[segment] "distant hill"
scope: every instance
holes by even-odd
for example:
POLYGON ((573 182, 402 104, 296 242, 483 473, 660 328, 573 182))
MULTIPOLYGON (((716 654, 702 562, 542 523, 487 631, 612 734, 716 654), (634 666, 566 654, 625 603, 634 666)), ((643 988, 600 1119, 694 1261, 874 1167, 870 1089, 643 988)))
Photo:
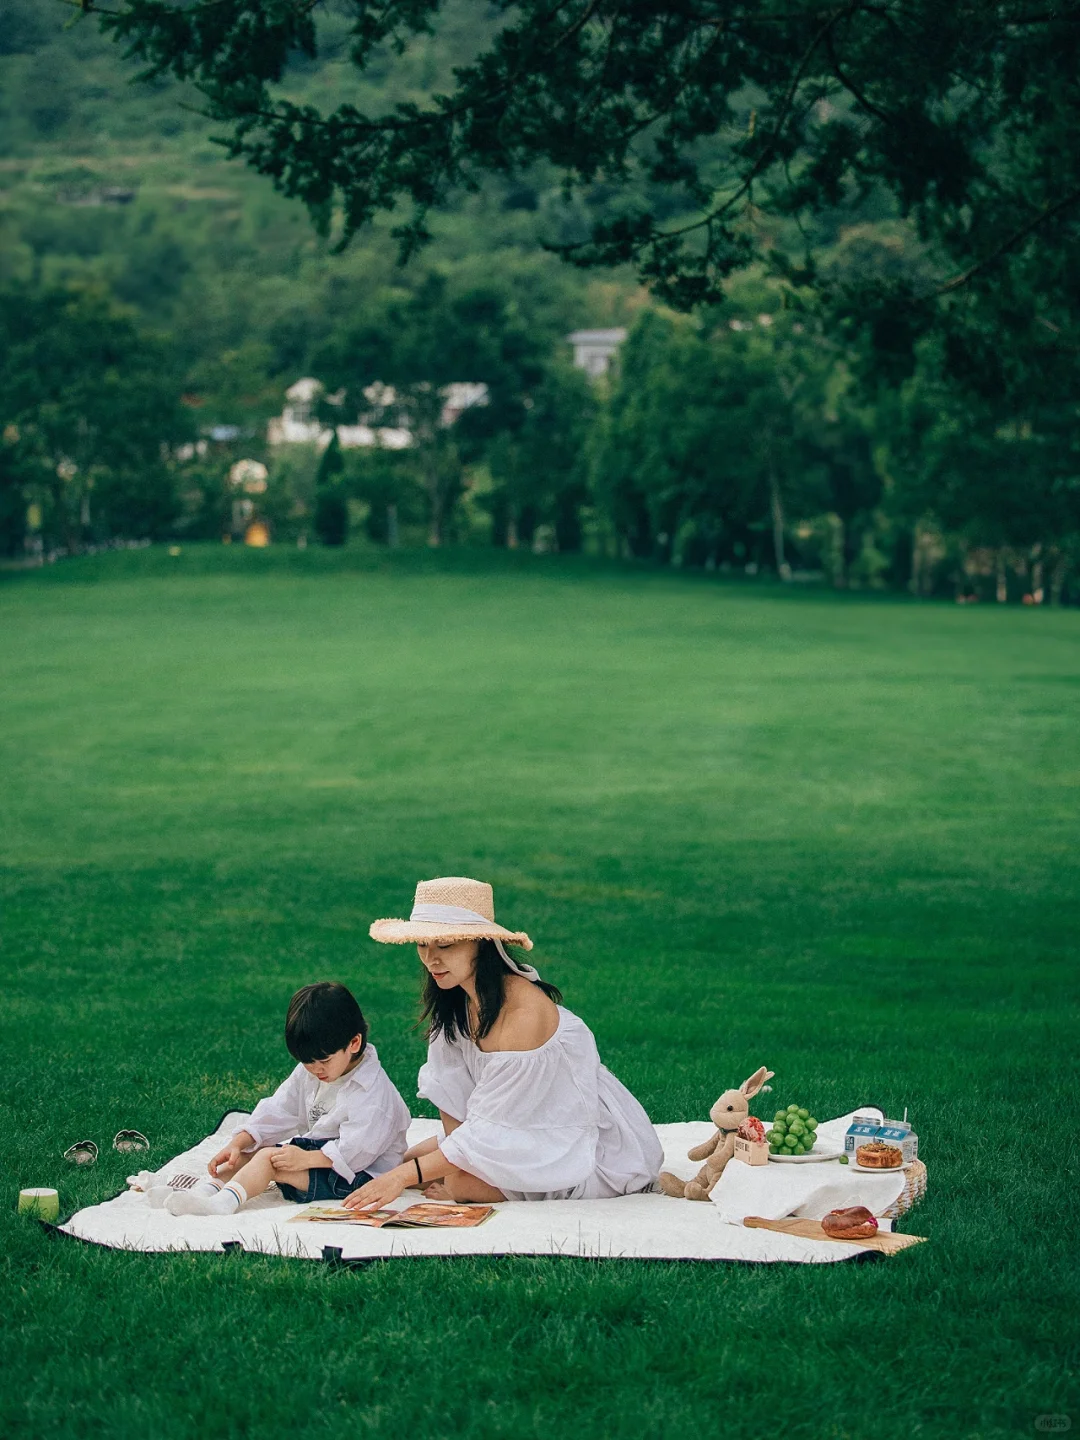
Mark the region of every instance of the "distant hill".
MULTIPOLYGON (((199 94, 176 83, 144 83, 116 45, 58 0, 0 0, 0 283, 77 283, 104 286, 147 325, 168 335, 199 389, 220 394, 222 413, 234 410, 237 397, 276 407, 284 386, 311 365, 311 355, 344 312, 359 312, 376 292, 416 285, 434 267, 459 287, 495 283, 511 289, 528 322, 557 340, 578 326, 622 324, 642 298, 631 275, 582 275, 541 250, 541 238, 559 224, 553 187, 492 180, 481 195, 464 197, 437 221, 437 242, 408 270, 398 268, 387 218, 340 256, 331 255, 300 205, 276 195, 269 183, 224 156, 199 108, 199 94)), ((349 62, 343 20, 331 15, 320 32, 320 58, 290 71, 289 96, 326 106, 343 97, 376 111, 402 98, 420 99, 473 53, 484 37, 475 5, 450 6, 437 36, 423 37, 402 57, 387 56, 361 78, 349 62)))

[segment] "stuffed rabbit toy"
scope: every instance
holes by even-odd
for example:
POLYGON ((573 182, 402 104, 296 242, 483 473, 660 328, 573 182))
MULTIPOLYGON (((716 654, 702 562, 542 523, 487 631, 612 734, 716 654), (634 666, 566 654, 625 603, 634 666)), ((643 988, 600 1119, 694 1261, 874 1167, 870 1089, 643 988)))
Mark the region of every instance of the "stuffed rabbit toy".
POLYGON ((738 1088, 724 1092, 710 1109, 710 1118, 718 1128, 712 1138, 688 1151, 688 1159, 706 1161, 697 1176, 686 1182, 667 1172, 660 1173, 659 1183, 663 1193, 673 1197, 694 1200, 706 1200, 734 1152, 735 1133, 749 1114, 749 1101, 774 1074, 762 1066, 738 1088))

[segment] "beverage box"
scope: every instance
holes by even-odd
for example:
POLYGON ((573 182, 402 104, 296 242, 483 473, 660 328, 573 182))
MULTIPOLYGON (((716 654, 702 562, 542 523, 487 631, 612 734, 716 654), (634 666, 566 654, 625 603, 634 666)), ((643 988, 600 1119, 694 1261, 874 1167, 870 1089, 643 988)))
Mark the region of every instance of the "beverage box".
POLYGON ((848 1128, 845 1134, 844 1149, 845 1153, 849 1158, 854 1159, 857 1148, 879 1138, 880 1120, 875 1116, 860 1115, 856 1114, 848 1128))
POLYGON ((886 1120, 878 1129, 875 1138, 900 1149, 903 1155, 903 1162, 906 1166, 914 1161, 918 1154, 918 1137, 906 1122, 886 1120))
POLYGON ((769 1157, 769 1145, 765 1142, 751 1141, 737 1135, 734 1142, 734 1158, 752 1166, 765 1165, 769 1157))

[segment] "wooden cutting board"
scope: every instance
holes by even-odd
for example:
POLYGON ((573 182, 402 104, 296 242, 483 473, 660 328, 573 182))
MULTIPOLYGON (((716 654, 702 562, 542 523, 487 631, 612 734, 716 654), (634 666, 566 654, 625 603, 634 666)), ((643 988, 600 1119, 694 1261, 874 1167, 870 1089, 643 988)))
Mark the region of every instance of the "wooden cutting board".
POLYGON ((854 1244, 887 1254, 891 1254, 923 1242, 927 1238, 892 1232, 880 1232, 874 1236, 863 1239, 849 1240, 837 1240, 825 1234, 821 1222, 816 1220, 792 1218, 774 1220, 754 1216, 744 1217, 743 1225, 749 1228, 762 1228, 774 1231, 832 1243, 854 1244))

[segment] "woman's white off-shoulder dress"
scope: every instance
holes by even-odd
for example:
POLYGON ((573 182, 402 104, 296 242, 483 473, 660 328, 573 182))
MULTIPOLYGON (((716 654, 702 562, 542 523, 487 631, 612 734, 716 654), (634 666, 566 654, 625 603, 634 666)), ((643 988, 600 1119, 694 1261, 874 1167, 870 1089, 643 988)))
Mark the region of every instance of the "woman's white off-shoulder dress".
POLYGON ((583 1021, 560 1005, 556 1034, 537 1049, 519 1052, 483 1052, 466 1036, 433 1038, 418 1078, 418 1094, 462 1123, 439 1142, 442 1153, 455 1165, 503 1191, 509 1200, 607 1198, 647 1190, 657 1179, 664 1154, 657 1134, 641 1104, 600 1062, 594 1037, 583 1021))

